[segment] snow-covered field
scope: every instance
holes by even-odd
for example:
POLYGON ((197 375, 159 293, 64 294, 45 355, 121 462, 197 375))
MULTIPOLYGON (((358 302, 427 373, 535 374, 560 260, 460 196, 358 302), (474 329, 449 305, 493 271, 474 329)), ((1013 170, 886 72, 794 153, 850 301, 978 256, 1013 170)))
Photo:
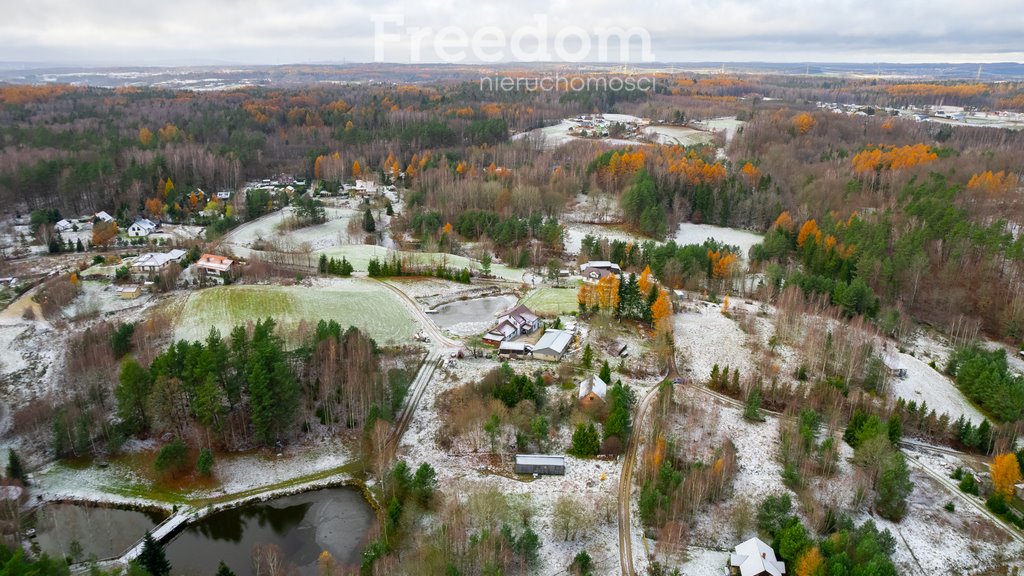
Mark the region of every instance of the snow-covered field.
POLYGON ((314 250, 321 250, 350 243, 360 238, 351 239, 348 230, 349 221, 360 214, 357 210, 346 205, 326 207, 325 211, 328 219, 325 223, 286 231, 281 230, 282 223, 294 214, 294 210, 288 207, 244 224, 229 233, 222 239, 222 243, 233 248, 238 255, 245 256, 259 241, 276 242, 281 249, 287 251, 298 251, 306 242, 314 250))
POLYGON ((753 232, 704 224, 698 224, 683 222, 679 226, 673 238, 678 245, 701 244, 708 239, 713 239, 719 242, 739 247, 741 256, 746 259, 752 246, 761 243, 763 239, 762 235, 753 232))
POLYGON ((948 377, 932 368, 920 359, 891 349, 885 356, 885 363, 891 368, 899 368, 907 370, 907 377, 903 379, 894 377, 889 380, 893 396, 915 401, 919 405, 925 401, 930 409, 935 409, 937 414, 948 413, 952 422, 962 415, 977 424, 985 418, 980 411, 960 392, 948 377))
POLYGON ((722 368, 729 365, 731 369, 739 369, 743 378, 752 373, 751 352, 746 346, 746 336, 737 322, 721 314, 721 305, 704 302, 696 302, 694 309, 673 315, 674 333, 677 353, 682 355, 688 374, 698 383, 706 382, 715 364, 722 368))
POLYGON ((653 137, 658 144, 689 146, 708 143, 712 140, 712 133, 688 127, 680 126, 652 125, 645 129, 644 133, 653 137))
MULTIPOLYGON (((319 251, 329 257, 340 259, 344 257, 352 264, 356 271, 366 271, 369 261, 373 258, 384 260, 397 254, 401 257, 419 265, 434 265, 441 264, 448 267, 458 269, 467 268, 478 273, 481 265, 478 261, 462 256, 444 253, 412 252, 401 252, 374 245, 354 244, 334 247, 319 251)), ((491 274, 500 279, 515 282, 522 282, 527 270, 511 268, 499 263, 495 262, 491 264, 491 274)))
POLYGON ((606 239, 610 241, 619 240, 632 243, 639 243, 651 240, 651 238, 644 237, 616 227, 605 226, 593 224, 571 223, 565 225, 563 240, 566 252, 573 254, 580 254, 581 244, 585 236, 591 235, 599 239, 606 239))

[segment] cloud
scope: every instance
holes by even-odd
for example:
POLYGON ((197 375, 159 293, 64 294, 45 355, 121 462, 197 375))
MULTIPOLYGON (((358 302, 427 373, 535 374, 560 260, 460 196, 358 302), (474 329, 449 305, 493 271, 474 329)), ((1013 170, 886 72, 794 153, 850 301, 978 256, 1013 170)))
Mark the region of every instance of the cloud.
MULTIPOLYGON (((0 25, 0 61, 92 61, 123 64, 230 62, 246 64, 374 60, 374 15, 401 15, 405 25, 386 29, 400 38, 385 45, 386 60, 408 62, 417 44, 424 60, 439 61, 437 45, 442 30, 454 30, 452 38, 471 38, 485 27, 496 27, 505 37, 502 60, 516 61, 508 40, 542 18, 548 27, 541 40, 556 61, 555 42, 560 33, 568 37, 564 47, 574 52, 588 37, 592 51, 582 51, 584 60, 598 60, 597 38, 612 27, 641 29, 650 37, 650 55, 659 61, 758 60, 791 61, 952 61, 1024 59, 1024 14, 1017 0, 984 0, 983 5, 957 0, 903 0, 899 2, 870 0, 653 0, 641 5, 608 0, 523 0, 512 2, 433 0, 391 2, 324 0, 181 0, 171 3, 112 0, 14 0, 0 25)), ((640 42, 633 36, 629 60, 640 58, 640 42)), ((612 46, 609 59, 619 60, 618 47, 612 46)))

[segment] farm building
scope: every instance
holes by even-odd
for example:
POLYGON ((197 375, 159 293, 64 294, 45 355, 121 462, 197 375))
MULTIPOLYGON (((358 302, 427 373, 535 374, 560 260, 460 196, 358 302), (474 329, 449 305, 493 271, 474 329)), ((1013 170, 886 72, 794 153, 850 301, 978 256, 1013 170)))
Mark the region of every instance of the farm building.
POLYGON ((530 474, 561 475, 565 475, 565 460, 564 456, 550 455, 526 454, 516 454, 515 459, 514 471, 518 474, 530 474))
POLYGON ((514 342, 504 341, 499 344, 499 357, 524 357, 529 354, 529 350, 524 342, 514 342))
POLYGON ((115 289, 120 299, 136 299, 142 294, 141 285, 125 285, 123 286, 117 286, 115 289))
POLYGON ((114 221, 114 218, 104 211, 100 211, 95 214, 94 217, 97 221, 109 223, 114 221))
POLYGON ((54 225, 54 230, 59 233, 67 232, 72 230, 74 225, 71 221, 66 219, 62 219, 54 225))
POLYGON ((559 361, 569 348, 573 338, 573 333, 563 330, 558 330, 550 329, 545 331, 541 338, 532 348, 532 353, 534 358, 551 361, 559 361))
POLYGON ((132 271, 135 273, 143 273, 158 272, 172 262, 176 262, 180 263, 186 254, 186 251, 179 249, 174 249, 164 253, 149 253, 143 254, 137 257, 132 264, 132 271))
POLYGON ((731 576, 781 576, 787 572, 784 563, 776 559, 774 550, 758 538, 752 538, 736 546, 729 560, 729 572, 731 576))
POLYGON ((222 256, 210 254, 203 254, 196 263, 196 267, 208 278, 216 279, 221 281, 232 276, 234 262, 232 259, 222 256))
POLYGON ((130 225, 127 231, 127 235, 130 237, 143 237, 148 236, 157 230, 157 224, 148 219, 143 218, 136 221, 130 225))
POLYGON ((598 404, 603 404, 607 391, 607 384, 598 376, 592 375, 580 382, 578 392, 578 400, 585 409, 598 404))
POLYGON ((489 331, 483 338, 484 343, 496 346, 505 341, 510 340, 522 335, 531 333, 539 327, 539 317, 524 305, 519 305, 514 308, 502 314, 498 319, 496 326, 489 331))

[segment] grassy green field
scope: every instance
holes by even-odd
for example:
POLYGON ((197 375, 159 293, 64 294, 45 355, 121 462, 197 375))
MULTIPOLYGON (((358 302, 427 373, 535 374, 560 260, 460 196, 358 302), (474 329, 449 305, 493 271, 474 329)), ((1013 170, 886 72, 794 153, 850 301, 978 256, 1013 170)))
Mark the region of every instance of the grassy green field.
MULTIPOLYGON (((356 271, 366 271, 369 261, 373 258, 384 259, 392 256, 397 252, 380 246, 370 245, 346 245, 325 249, 318 252, 331 257, 339 259, 344 256, 353 266, 356 271)), ((401 256, 421 265, 443 263, 449 267, 458 269, 467 268, 473 271, 479 271, 480 266, 477 261, 461 256, 442 253, 398 252, 401 256)), ((503 265, 495 263, 491 267, 492 274, 499 278, 516 282, 521 281, 524 270, 509 268, 503 265)))
POLYGON ((576 283, 566 288, 544 287, 533 290, 523 299, 522 303, 539 315, 551 315, 566 314, 578 310, 577 292, 578 287, 576 283))
POLYGON ((396 296, 373 281, 361 279, 335 280, 327 286, 308 287, 300 286, 221 286, 194 292, 187 297, 177 317, 175 338, 192 340, 204 338, 212 325, 226 335, 234 325, 272 316, 281 327, 295 327, 302 319, 314 324, 321 319, 337 321, 342 327, 355 326, 366 331, 380 344, 399 343, 409 341, 418 329, 417 323, 396 296))

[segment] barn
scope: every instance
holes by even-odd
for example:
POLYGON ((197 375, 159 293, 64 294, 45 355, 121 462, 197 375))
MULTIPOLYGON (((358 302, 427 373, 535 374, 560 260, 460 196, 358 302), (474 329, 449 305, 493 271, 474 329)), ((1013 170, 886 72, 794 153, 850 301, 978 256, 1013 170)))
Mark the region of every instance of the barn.
POLYGON ((532 454, 517 454, 515 458, 514 472, 519 474, 565 475, 565 456, 532 454))

